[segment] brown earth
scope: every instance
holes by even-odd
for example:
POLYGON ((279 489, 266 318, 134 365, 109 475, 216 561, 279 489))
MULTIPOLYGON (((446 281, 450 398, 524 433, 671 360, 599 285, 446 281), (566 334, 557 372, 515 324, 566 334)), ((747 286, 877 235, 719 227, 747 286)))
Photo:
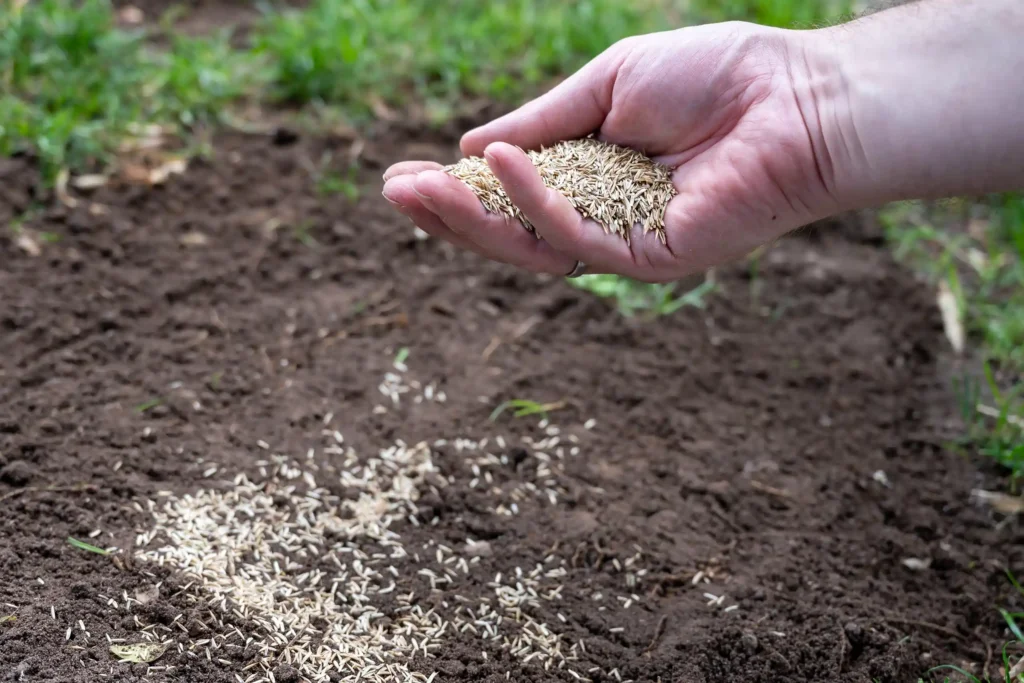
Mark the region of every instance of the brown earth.
MULTIPOLYGON (((107 608, 105 599, 146 584, 145 565, 116 563, 65 544, 68 535, 128 549, 149 520, 131 501, 199 489, 211 464, 228 473, 252 471, 263 439, 279 453, 301 454, 319 438, 320 420, 330 411, 358 451, 374 451, 393 441, 536 434, 535 418, 487 420, 493 407, 510 397, 567 403, 551 419, 580 435, 581 455, 565 458, 559 505, 524 499, 515 517, 489 516, 462 455, 443 445, 432 456, 453 485, 419 503, 437 526, 396 526, 408 544, 486 539, 495 551, 481 563, 483 576, 507 566, 532 567, 554 549, 569 571, 559 630, 569 642, 586 641, 590 665, 639 681, 911 681, 935 663, 984 664, 1007 636, 995 607, 1013 603, 1004 569, 1020 562, 1020 533, 969 501, 982 476, 939 444, 955 430, 952 401, 938 369, 944 343, 931 292, 893 262, 870 227, 824 224, 780 244, 764 257, 756 283, 741 265, 726 269, 706 311, 689 308, 655 321, 623 318, 603 302, 562 283, 481 261, 415 235, 378 198, 380 167, 403 156, 453 159, 454 145, 369 143, 360 200, 318 195, 309 170, 328 142, 232 136, 218 140, 217 155, 159 187, 109 186, 79 197, 74 208, 51 202, 25 224, 42 246, 34 258, 9 239, 1 241, 0 468, 0 603, 14 619, 0 624, 0 680, 139 681, 146 667, 112 664, 103 635, 123 638, 139 628, 132 616, 107 608), (447 403, 410 403, 380 415, 378 385, 400 347, 409 347, 409 371, 444 388, 447 403), (593 593, 625 593, 616 565, 636 553, 644 553, 639 605, 597 611, 593 593), (727 596, 735 611, 709 605, 704 593, 727 596), (926 570, 905 567, 907 558, 931 559, 926 570), (691 584, 700 569, 710 582, 691 584)), ((497 680, 575 680, 492 653, 488 660, 457 637, 437 658, 416 663, 450 681, 497 680)), ((1 165, 4 221, 32 208, 37 186, 29 160, 13 159, 1 165)), ((235 669, 170 653, 148 680, 234 680, 235 669)), ((143 623, 204 619, 180 597, 134 608, 143 623)), ((530 462, 537 451, 508 447, 510 463, 530 462)), ((510 466, 504 481, 527 478, 530 468, 510 466)), ((464 597, 488 589, 481 582, 460 588, 464 597)))
MULTIPOLYGON (((860 681, 914 682, 934 665, 951 663, 996 675, 1007 631, 996 608, 1020 606, 1004 571, 1021 566, 1021 531, 970 500, 987 476, 942 445, 959 430, 944 363, 945 344, 932 292, 893 262, 872 222, 851 217, 803 231, 764 254, 755 279, 746 264, 725 268, 706 310, 690 308, 657 320, 623 318, 611 306, 556 279, 530 276, 422 239, 378 197, 382 167, 402 158, 456 159, 455 142, 424 134, 415 139, 371 138, 363 150, 359 200, 317 192, 318 169, 326 151, 342 164, 350 143, 288 136, 221 136, 216 155, 157 187, 112 183, 63 205, 40 189, 31 159, 0 160, 0 221, 25 220, 0 241, 0 681, 252 681, 259 652, 239 647, 207 661, 195 640, 223 625, 178 572, 133 559, 136 535, 153 526, 144 503, 226 486, 237 472, 257 479, 268 450, 298 459, 321 446, 327 416, 358 453, 373 454, 396 441, 427 442, 446 485, 419 498, 416 518, 392 525, 408 548, 462 547, 469 537, 489 544, 457 590, 460 600, 485 599, 494 573, 552 563, 565 569, 561 598, 526 609, 567 644, 586 643, 574 674, 528 662, 466 633, 452 633, 434 657, 413 656, 410 666, 441 681, 674 681, 860 681), (507 466, 492 473, 494 491, 543 485, 536 473, 549 456, 537 418, 488 417, 502 401, 521 398, 562 405, 550 419, 579 443, 554 465, 558 502, 523 496, 514 515, 494 515, 495 500, 453 439, 483 440, 507 466), (150 668, 114 662, 106 639, 131 638, 153 624, 177 645, 150 668), (377 389, 401 348, 408 348, 406 382, 434 383, 448 400, 392 403, 377 389), (70 547, 68 536, 123 550, 108 558, 70 547), (125 601, 157 580, 171 587, 146 604, 125 601)), ((426 590, 412 563, 395 581, 425 608, 443 609, 453 590, 426 590)), ((319 472, 341 470, 343 458, 317 450, 319 472)), ((273 660, 277 681, 301 680, 294 668, 273 660)), ((258 627, 242 618, 231 622, 248 635, 258 627)))

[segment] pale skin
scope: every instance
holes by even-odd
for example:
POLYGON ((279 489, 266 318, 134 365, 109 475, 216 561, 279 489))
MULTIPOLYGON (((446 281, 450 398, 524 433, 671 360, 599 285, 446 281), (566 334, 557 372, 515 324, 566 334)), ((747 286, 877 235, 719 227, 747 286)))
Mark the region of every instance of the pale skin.
POLYGON ((536 227, 540 241, 516 223, 486 212, 470 189, 431 162, 409 161, 393 165, 385 174, 384 198, 427 233, 487 258, 536 272, 565 275, 581 260, 591 272, 619 274, 654 283, 679 280, 733 260, 797 228, 843 211, 874 206, 893 200, 979 194, 1024 189, 1024 4, 1020 0, 921 0, 836 27, 795 32, 733 21, 635 37, 615 44, 553 90, 505 116, 467 133, 460 144, 464 155, 483 155, 510 197, 536 227), (636 148, 670 166, 678 193, 665 212, 666 243, 636 228, 629 243, 582 218, 560 194, 546 188, 522 150, 594 133, 611 142, 636 148))

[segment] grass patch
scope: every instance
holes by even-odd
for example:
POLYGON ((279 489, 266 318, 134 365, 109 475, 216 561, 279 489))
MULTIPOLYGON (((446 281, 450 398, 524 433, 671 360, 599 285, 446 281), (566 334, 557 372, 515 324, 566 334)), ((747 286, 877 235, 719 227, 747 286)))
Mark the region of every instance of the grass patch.
POLYGON ((678 293, 678 285, 673 283, 663 284, 651 284, 643 283, 619 276, 599 274, 601 275, 584 275, 578 278, 567 280, 570 284, 600 297, 613 299, 618 309, 623 315, 632 316, 638 313, 645 313, 655 316, 668 315, 685 307, 706 308, 706 298, 716 289, 715 281, 710 277, 697 287, 686 292, 678 293))
POLYGON ((983 455, 993 459, 1008 470, 1012 489, 1017 493, 1021 478, 1024 477, 1024 382, 1014 384, 1008 392, 1001 389, 996 380, 990 364, 986 362, 984 366, 985 377, 984 388, 980 381, 967 377, 958 381, 955 387, 962 417, 967 427, 967 432, 959 445, 963 448, 973 448, 983 455), (983 390, 987 390, 990 399, 982 399, 983 390))
POLYGON ((316 0, 305 10, 272 11, 255 34, 255 49, 269 60, 274 95, 281 100, 299 103, 314 101, 345 105, 352 114, 368 117, 388 106, 400 106, 412 100, 423 102, 438 118, 445 118, 458 98, 465 96, 484 96, 505 101, 517 100, 549 78, 570 72, 622 37, 661 27, 660 1, 591 0, 569 3, 518 0, 496 3, 471 3, 460 0, 316 0))
POLYGON ((75 3, 57 0, 40 0, 26 3, 0 2, 0 153, 30 152, 38 156, 45 178, 52 181, 61 169, 91 167, 107 163, 120 144, 148 123, 166 126, 171 133, 182 133, 198 123, 216 120, 220 112, 246 89, 251 58, 232 50, 225 35, 202 39, 173 37, 166 49, 156 50, 146 45, 143 32, 117 29, 111 4, 104 0, 85 0, 75 3))
POLYGON ((917 203, 893 205, 880 214, 896 255, 916 267, 938 287, 944 287, 953 297, 957 315, 973 347, 982 356, 984 379, 965 378, 957 383, 956 390, 968 432, 960 445, 992 458, 1008 469, 1014 489, 1024 473, 1024 196, 1000 195, 981 203, 954 201, 933 206, 917 203))
POLYGON ((67 539, 68 544, 77 549, 101 555, 110 555, 109 551, 79 540, 69 536, 67 539))
MULTIPOLYGON (((1024 682, 1024 673, 1013 671, 1015 665, 1020 668, 1021 647, 1024 647, 1024 634, 1017 620, 1024 618, 1024 613, 1018 612, 1011 612, 1005 609, 999 610, 1015 640, 1005 643, 1001 649, 1001 655, 1004 675, 998 680, 1002 683, 1019 683, 1024 682), (1011 648, 1018 650, 1011 661, 1011 648)), ((971 683, 993 683, 993 679, 987 676, 980 678, 955 665, 941 665, 929 670, 928 675, 942 671, 952 671, 963 677, 960 681, 967 681, 971 683)), ((1008 570, 1007 575, 1014 587, 1020 595, 1024 596, 1024 589, 1016 579, 1012 572, 1008 570)), ((952 679, 946 677, 944 683, 952 683, 952 679)), ((919 683, 925 683, 922 679, 919 683)))
POLYGON ((956 298, 965 326, 987 358, 1020 370, 1024 369, 1024 195, 1005 195, 990 199, 987 203, 948 202, 936 207, 915 203, 895 205, 882 212, 881 219, 898 258, 906 260, 938 283, 943 281, 956 298))
POLYGON ((807 28, 830 24, 852 15, 852 3, 848 0, 695 0, 688 9, 703 21, 717 21, 736 20, 749 21, 770 26, 788 28, 807 28))

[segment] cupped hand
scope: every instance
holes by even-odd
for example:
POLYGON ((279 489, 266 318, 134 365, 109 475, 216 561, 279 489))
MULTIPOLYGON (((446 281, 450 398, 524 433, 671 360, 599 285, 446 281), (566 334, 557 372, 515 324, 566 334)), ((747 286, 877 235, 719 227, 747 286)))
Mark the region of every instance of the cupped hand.
POLYGON ((630 38, 615 44, 553 90, 513 112, 466 134, 460 143, 464 155, 483 155, 509 196, 536 228, 540 241, 517 222, 487 212, 469 188, 431 162, 409 161, 396 164, 385 173, 384 197, 427 233, 488 258, 538 272, 567 275, 579 260, 592 272, 614 273, 649 282, 673 281, 734 259, 795 228, 825 216, 838 208, 828 181, 829 169, 816 159, 814 142, 820 127, 805 103, 799 33, 740 23, 722 23, 630 38), (665 210, 665 243, 652 232, 645 235, 637 225, 628 242, 580 216, 562 195, 546 187, 522 150, 596 133, 603 140, 638 149, 672 168, 678 194, 665 210))

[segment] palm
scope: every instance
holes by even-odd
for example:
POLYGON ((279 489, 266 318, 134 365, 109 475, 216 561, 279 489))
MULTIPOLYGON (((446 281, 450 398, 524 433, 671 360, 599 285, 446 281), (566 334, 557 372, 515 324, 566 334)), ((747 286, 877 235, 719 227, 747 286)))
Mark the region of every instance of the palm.
POLYGON ((594 270, 623 274, 650 281, 672 280, 734 258, 766 241, 813 218, 817 177, 807 130, 793 94, 783 57, 752 26, 724 24, 664 33, 627 40, 611 48, 553 92, 511 114, 466 135, 462 151, 478 155, 492 142, 505 141, 529 148, 595 132, 608 141, 639 149, 674 168, 673 178, 679 193, 669 206, 665 216, 667 244, 637 231, 628 244, 573 213, 563 198, 550 196, 523 155, 508 146, 488 146, 488 159, 510 195, 546 238, 539 244, 521 230, 484 213, 471 193, 452 179, 424 172, 415 181, 397 176, 426 170, 421 164, 393 170, 385 193, 424 229, 484 255, 535 270, 565 273, 575 260, 586 261, 594 270))

